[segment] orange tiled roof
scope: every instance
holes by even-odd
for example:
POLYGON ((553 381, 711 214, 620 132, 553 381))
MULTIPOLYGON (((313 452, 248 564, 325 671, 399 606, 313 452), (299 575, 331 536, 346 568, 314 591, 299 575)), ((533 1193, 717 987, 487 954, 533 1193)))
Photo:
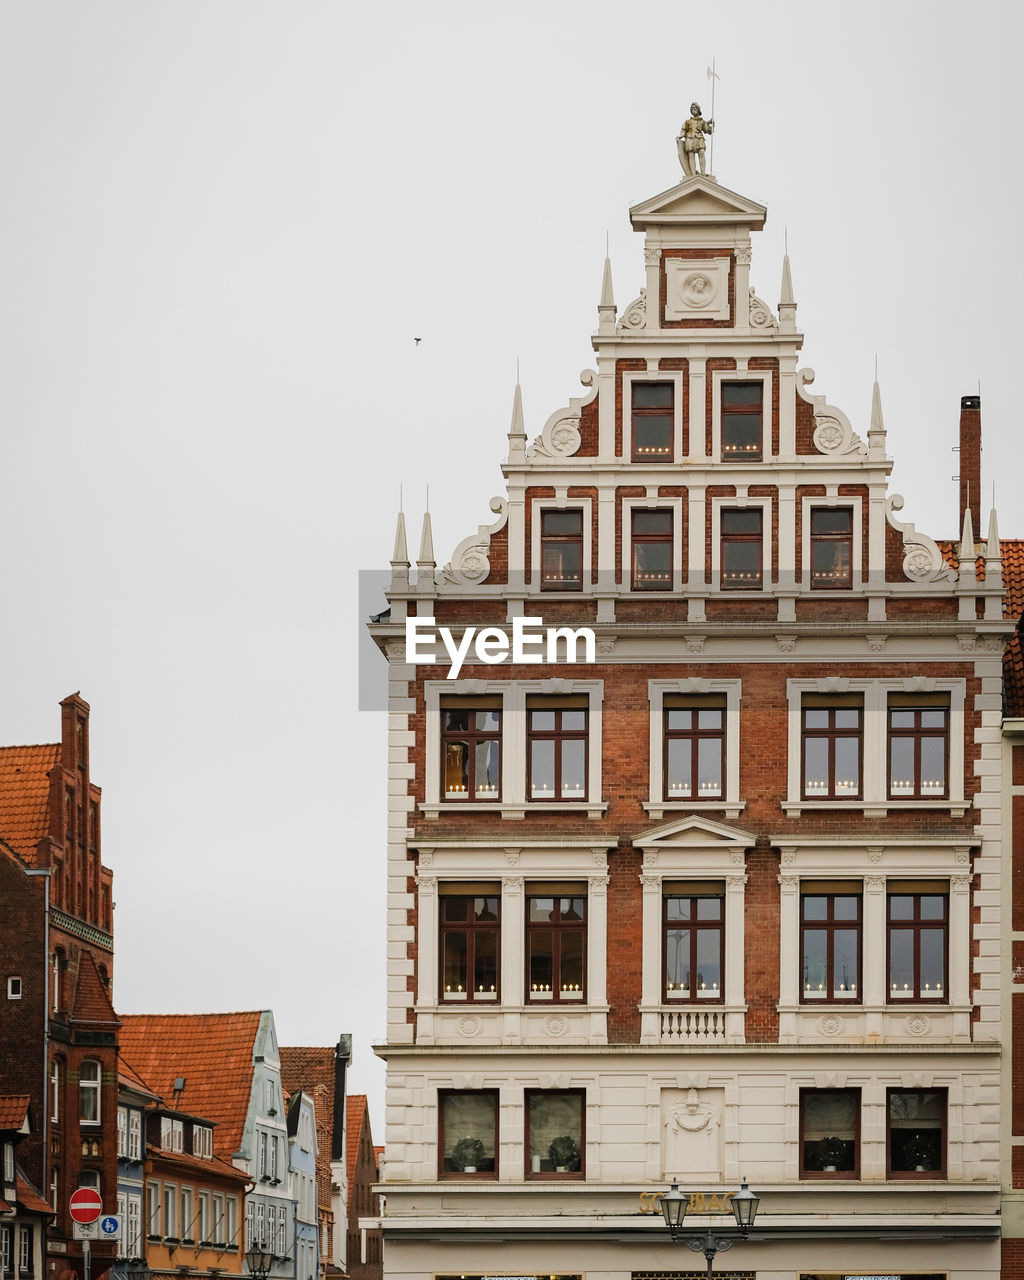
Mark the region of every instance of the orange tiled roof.
POLYGON ((49 1204, 42 1198, 31 1184, 18 1172, 16 1178, 16 1187, 18 1203, 24 1208, 31 1211, 54 1216, 54 1212, 49 1204))
POLYGON ((359 1147, 364 1123, 368 1124, 367 1105, 367 1095, 352 1095, 346 1098, 346 1159, 349 1194, 351 1199, 359 1147))
POLYGON ((108 989, 101 980, 92 952, 83 949, 75 995, 69 1012, 72 1021, 76 1023, 117 1023, 118 1019, 110 1000, 108 989))
POLYGON ((282 1087, 286 1096, 300 1089, 313 1097, 318 1150, 316 1159, 318 1202, 322 1208, 329 1209, 331 1201, 331 1155, 333 1142, 334 1120, 335 1059, 334 1048, 321 1046, 287 1047, 282 1045, 279 1050, 280 1055, 282 1087))
POLYGON ((158 1015, 152 1014, 124 1015, 118 1039, 121 1057, 160 1094, 166 1104, 214 1124, 214 1147, 217 1154, 228 1158, 239 1149, 251 1094, 254 1044, 262 1016, 260 1011, 214 1014, 158 1015), (183 1076, 186 1088, 178 1094, 174 1090, 174 1080, 183 1076))
POLYGON ((249 1182, 249 1174, 236 1167, 227 1160, 215 1154, 211 1159, 196 1157, 189 1154, 165 1151, 157 1145, 147 1143, 147 1157, 163 1165, 170 1165, 176 1168, 213 1177, 222 1177, 241 1182, 249 1182))
POLYGON ((1003 677, 1004 715, 1010 718, 1024 718, 1024 646, 1020 629, 1017 630, 1004 651, 1003 660, 1003 677))
POLYGON ((37 745, 0 747, 0 836, 31 866, 36 865, 36 843, 48 833, 49 772, 59 762, 60 744, 37 745))
POLYGON ((1017 620, 1024 614, 1024 540, 1000 540, 1004 587, 1006 597, 1005 610, 1006 616, 1017 620))
POLYGON ((130 1089, 138 1093, 146 1095, 155 1100, 160 1101, 159 1094, 154 1091, 131 1066, 131 1065, 122 1058, 119 1062, 118 1079, 119 1086, 130 1089))
POLYGON ((0 1129, 7 1130, 19 1130, 25 1125, 30 1101, 29 1095, 0 1095, 0 1129))

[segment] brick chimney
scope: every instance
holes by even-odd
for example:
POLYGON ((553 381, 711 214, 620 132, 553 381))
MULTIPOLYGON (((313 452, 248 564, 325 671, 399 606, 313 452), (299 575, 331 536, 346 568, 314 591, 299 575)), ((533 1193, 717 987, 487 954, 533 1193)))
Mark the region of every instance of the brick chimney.
POLYGON ((959 429, 959 479, 960 483, 958 533, 962 530, 965 510, 970 505, 974 535, 976 540, 982 527, 980 520, 981 482, 981 406, 980 395, 962 396, 959 429))

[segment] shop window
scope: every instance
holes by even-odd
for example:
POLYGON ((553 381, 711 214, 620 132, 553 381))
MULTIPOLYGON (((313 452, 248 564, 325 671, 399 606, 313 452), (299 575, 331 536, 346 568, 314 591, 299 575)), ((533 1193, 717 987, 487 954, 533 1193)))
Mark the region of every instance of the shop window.
POLYGON ((857 799, 861 796, 862 724, 863 714, 862 699, 856 695, 834 697, 805 694, 802 703, 802 796, 806 799, 857 799))
POLYGON ((583 1179, 585 1175, 585 1141, 584 1128, 585 1096, 583 1091, 526 1091, 527 1159, 526 1177, 531 1178, 583 1179))
POLYGON ((587 799, 588 733, 589 708, 586 694, 554 702, 542 696, 527 696, 528 792, 530 800, 566 801, 587 799))
POLYGON ((441 984, 441 1001, 494 1001, 498 999, 500 935, 500 887, 496 885, 442 886, 440 890, 441 984))
POLYGON ((576 591, 582 590, 583 568, 583 510, 565 510, 541 510, 541 590, 576 591))
POLYGON ((498 1091, 480 1090, 476 1091, 442 1091, 439 1095, 439 1175, 448 1178, 494 1178, 498 1171, 498 1091))
POLYGON ((500 694, 471 704, 462 699, 442 697, 441 708, 442 753, 443 770, 442 798, 446 800, 496 800, 500 798, 502 713, 500 694))
POLYGON ((720 512, 721 527, 721 585, 723 590, 745 590, 760 589, 762 585, 763 534, 762 529, 763 513, 760 508, 724 509, 720 512))
POLYGON ((948 792, 949 722, 949 699, 928 702, 903 695, 891 695, 888 704, 889 768, 889 798, 945 798, 948 792))
POLYGON ((531 1002, 576 1002, 585 1000, 585 963, 587 940, 587 899, 584 887, 566 884, 528 887, 526 903, 527 999, 531 1002))
POLYGON ((945 1090, 917 1090, 889 1089, 887 1095, 888 1176, 892 1178, 944 1178, 946 1173, 946 1139, 947 1095, 945 1090))
POLYGON ((948 893, 945 886, 909 885, 901 886, 890 884, 887 896, 888 968, 888 995, 890 1002, 913 1000, 944 1001, 948 1000, 947 977, 948 943, 948 893))
POLYGON ((804 882, 801 886, 800 909, 800 936, 802 981, 801 1000, 807 1003, 849 1002, 861 1000, 861 930, 862 908, 861 887, 859 883, 804 882))
POLYGON ((665 694, 663 698, 664 768, 664 800, 719 800, 724 794, 726 726, 726 695, 708 695, 697 699, 683 695, 665 694))
POLYGON ((848 1179, 859 1177, 860 1091, 843 1089, 805 1089, 800 1092, 800 1177, 848 1179))
POLYGON ((631 514, 632 589, 636 591, 648 591, 671 590, 673 581, 673 510, 649 510, 634 508, 631 514))
POLYGON ((818 508, 811 511, 810 545, 810 569, 812 589, 837 589, 850 588, 852 584, 853 515, 851 508, 818 508))
POLYGON ((763 382, 721 382, 721 432, 723 461, 758 461, 762 459, 763 382))
POLYGON ((632 382, 631 403, 632 462, 646 462, 671 461, 673 453, 674 417, 674 385, 670 382, 643 382, 632 382))
POLYGON ((719 1003, 724 1000, 724 979, 725 903, 723 885, 715 884, 682 884, 665 884, 663 895, 663 949, 664 997, 666 1002, 719 1003))

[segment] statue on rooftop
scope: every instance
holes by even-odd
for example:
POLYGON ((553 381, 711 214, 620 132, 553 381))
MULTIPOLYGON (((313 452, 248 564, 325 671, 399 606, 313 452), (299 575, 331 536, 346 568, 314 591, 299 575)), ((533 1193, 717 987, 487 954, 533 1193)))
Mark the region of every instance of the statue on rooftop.
POLYGON ((699 163, 700 173, 705 175, 705 143, 704 136, 713 133, 714 121, 702 119, 700 105, 692 102, 690 116, 684 121, 677 139, 677 150, 681 166, 686 177, 696 176, 696 163, 699 163))

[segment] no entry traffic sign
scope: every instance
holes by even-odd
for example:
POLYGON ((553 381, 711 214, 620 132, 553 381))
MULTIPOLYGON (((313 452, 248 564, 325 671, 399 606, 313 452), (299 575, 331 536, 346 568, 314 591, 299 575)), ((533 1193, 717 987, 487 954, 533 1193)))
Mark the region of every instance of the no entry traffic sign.
POLYGON ((86 1224, 95 1222, 101 1215, 103 1210, 102 1199, 99 1192, 93 1188, 80 1187, 74 1191, 69 1200, 69 1210, 72 1220, 77 1223, 86 1224))

